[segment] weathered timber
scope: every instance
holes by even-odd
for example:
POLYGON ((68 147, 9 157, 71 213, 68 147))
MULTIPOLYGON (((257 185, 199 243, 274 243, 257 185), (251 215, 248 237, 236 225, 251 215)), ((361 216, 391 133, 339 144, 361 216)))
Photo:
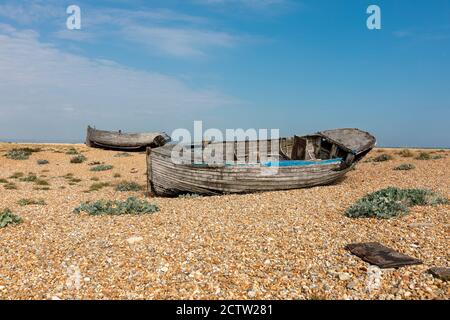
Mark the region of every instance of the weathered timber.
POLYGON ((422 264, 421 260, 407 256, 392 249, 375 242, 369 242, 367 243, 356 243, 347 245, 346 249, 363 260, 371 264, 376 265, 381 268, 396 268, 411 265, 422 264))
POLYGON ((182 145, 182 152, 187 154, 187 161, 180 163, 172 160, 172 153, 179 151, 179 145, 171 144, 147 152, 148 192, 154 194, 164 196, 175 196, 185 193, 195 193, 205 195, 214 195, 230 193, 239 193, 260 192, 278 190, 285 190, 331 184, 342 178, 366 154, 375 146, 376 139, 366 132, 356 129, 337 129, 302 137, 280 138, 279 141, 273 140, 210 142, 205 142, 195 145, 182 145), (212 148, 220 151, 223 158, 216 162, 212 162, 210 157, 206 155, 212 148), (204 152, 200 163, 194 161, 197 148, 204 152), (327 156, 319 159, 315 156, 320 154, 327 156), (260 152, 267 147, 267 153, 260 152), (272 146, 280 146, 275 151, 272 146), (272 163, 273 155, 277 160, 272 163), (348 141, 344 138, 348 135, 348 141))
POLYGON ((170 137, 163 132, 159 133, 158 132, 152 133, 123 133, 120 131, 116 132, 112 131, 98 130, 89 126, 87 127, 86 146, 108 149, 130 151, 145 150, 146 147, 156 148, 164 145, 170 141, 170 137))

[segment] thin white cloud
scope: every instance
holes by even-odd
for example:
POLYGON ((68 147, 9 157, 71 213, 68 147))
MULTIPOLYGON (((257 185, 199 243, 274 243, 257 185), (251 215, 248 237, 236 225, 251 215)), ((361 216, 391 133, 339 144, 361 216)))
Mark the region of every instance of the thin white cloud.
POLYGON ((15 1, 6 1, 2 4, 0 4, 0 16, 9 20, 17 22, 21 24, 27 25, 44 21, 51 19, 64 18, 65 7, 53 0, 47 1, 30 0, 21 2, 15 1))
POLYGON ((413 35, 410 31, 400 30, 396 31, 394 31, 393 34, 395 37, 400 38, 404 38, 409 37, 413 35))
POLYGON ((106 40, 113 38, 118 41, 127 42, 131 41, 145 49, 151 54, 165 55, 178 58, 197 56, 206 56, 209 51, 215 49, 232 48, 238 45, 240 41, 250 37, 231 34, 225 31, 217 30, 212 31, 211 22, 206 18, 173 11, 168 9, 154 8, 133 10, 114 8, 99 8, 81 3, 81 30, 68 30, 64 27, 67 16, 64 5, 61 1, 53 0, 49 2, 44 2, 37 0, 30 0, 23 3, 18 3, 9 1, 5 4, 0 6, 0 15, 21 25, 32 27, 47 25, 55 39, 69 40, 83 42, 101 39, 106 40))
POLYGON ((257 8, 267 7, 269 6, 286 4, 289 1, 285 0, 195 0, 195 2, 203 4, 212 5, 236 4, 243 5, 248 7, 257 8))
POLYGON ((234 46, 239 42, 238 38, 226 33, 209 31, 204 30, 175 28, 149 27, 129 26, 121 30, 127 40, 139 43, 154 51, 173 56, 183 57, 192 56, 204 56, 209 48, 229 48, 234 46))
MULTIPOLYGON (((0 25, 0 126, 3 137, 7 133, 15 137, 46 137, 50 129, 62 130, 69 136, 80 137, 86 124, 91 123, 105 126, 127 124, 132 127, 144 127, 148 129, 156 124, 159 128, 167 126, 168 118, 184 113, 193 114, 228 106, 239 105, 239 101, 215 90, 194 88, 190 87, 178 78, 157 73, 138 71, 107 60, 96 60, 64 52, 51 45, 40 42, 38 32, 19 30, 7 25, 0 25)), ((60 137, 64 137, 60 130, 60 137)))
POLYGON ((119 9, 108 9, 104 10, 94 10, 86 17, 88 26, 95 28, 100 25, 101 29, 96 32, 98 37, 110 37, 111 34, 125 41, 130 41, 139 45, 147 49, 150 54, 164 54, 170 56, 179 57, 205 56, 209 50, 220 48, 231 48, 237 46, 245 37, 238 36, 222 31, 211 31, 210 23, 208 19, 179 13, 169 10, 162 9, 145 11, 141 10, 134 11, 119 9))
POLYGON ((424 41, 442 41, 450 39, 450 32, 444 28, 438 28, 435 30, 416 30, 412 31, 408 30, 397 30, 392 33, 394 37, 399 38, 410 38, 415 40, 424 41))
POLYGON ((241 14, 263 14, 264 16, 277 15, 287 13, 304 6, 301 1, 289 0, 190 0, 194 4, 206 6, 212 9, 220 11, 225 14, 231 14, 235 15, 238 11, 241 14))

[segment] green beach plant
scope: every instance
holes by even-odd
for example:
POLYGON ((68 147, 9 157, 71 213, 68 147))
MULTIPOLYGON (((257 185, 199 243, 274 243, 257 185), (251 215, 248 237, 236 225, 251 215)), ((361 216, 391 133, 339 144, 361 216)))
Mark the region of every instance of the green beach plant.
POLYGON ((32 153, 28 148, 21 148, 19 149, 13 149, 8 151, 6 155, 7 158, 15 160, 27 160, 32 153))
POLYGON ((79 152, 73 147, 69 148, 66 152, 66 154, 71 155, 77 155, 79 152))
POLYGON ((122 153, 118 153, 113 156, 115 157, 130 157, 131 155, 129 153, 125 152, 120 152, 122 153))
POLYGON ((84 155, 80 154, 79 154, 75 156, 70 159, 70 163, 75 164, 83 163, 83 162, 87 160, 87 159, 84 155))
POLYGON ((90 171, 94 171, 95 172, 111 170, 114 167, 111 165, 99 165, 94 167, 93 166, 90 170, 90 171))
POLYGON ((123 181, 118 184, 117 185, 115 189, 117 191, 125 192, 130 191, 140 191, 144 188, 142 186, 135 182, 131 182, 123 181))
POLYGON ((98 191, 105 187, 111 186, 110 185, 110 183, 106 182, 96 182, 98 183, 93 183, 86 192, 98 191))
POLYGON ((7 209, 0 210, 0 228, 3 228, 10 224, 18 224, 22 222, 23 220, 18 216, 12 213, 12 212, 10 209, 6 208, 7 209))
POLYGON ((391 160, 394 158, 390 155, 386 154, 383 154, 379 155, 371 159, 371 161, 376 162, 382 162, 391 160))
POLYGON ((407 170, 411 170, 415 168, 416 167, 412 164, 408 164, 410 163, 406 164, 402 164, 394 168, 394 170, 398 170, 402 171, 407 170))
POLYGON ((146 201, 138 199, 134 197, 130 197, 125 201, 99 200, 95 202, 86 202, 74 209, 74 213, 78 213, 85 212, 90 215, 121 215, 126 214, 135 215, 148 214, 153 213, 159 211, 159 207, 155 204, 151 204, 146 201))
POLYGON ((46 205, 46 201, 45 203, 44 199, 35 199, 23 198, 19 200, 18 199, 17 204, 21 206, 34 205, 46 205))
POLYGON ((409 207, 414 206, 432 205, 445 204, 449 203, 449 200, 430 190, 426 189, 401 189, 394 187, 389 187, 384 189, 368 194, 360 199, 345 212, 346 216, 352 218, 383 218, 383 219, 395 217, 407 214, 409 211, 409 207))
POLYGON ((429 160, 431 159, 431 155, 429 153, 425 152, 421 152, 415 159, 420 160, 429 160))

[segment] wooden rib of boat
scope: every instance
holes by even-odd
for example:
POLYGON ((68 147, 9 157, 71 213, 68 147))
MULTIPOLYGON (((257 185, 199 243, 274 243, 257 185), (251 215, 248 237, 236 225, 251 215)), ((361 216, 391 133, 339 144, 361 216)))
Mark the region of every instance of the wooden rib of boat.
POLYGON ((141 150, 145 149, 147 147, 154 148, 165 145, 166 143, 170 141, 170 137, 164 133, 123 133, 120 131, 116 132, 112 131, 98 130, 89 126, 88 126, 87 130, 86 145, 90 147, 95 147, 107 149, 122 150, 126 151, 141 150))
POLYGON ((204 142, 196 146, 201 150, 205 151, 213 149, 221 151, 222 162, 211 162, 206 155, 209 151, 202 154, 201 163, 194 161, 196 145, 184 145, 181 152, 188 156, 185 162, 173 161, 172 155, 179 153, 180 145, 170 144, 154 149, 147 148, 147 157, 148 193, 163 196, 175 196, 188 193, 206 195, 214 195, 232 193, 245 193, 292 189, 317 186, 333 183, 342 177, 376 145, 376 139, 368 133, 357 129, 336 129, 316 133, 311 135, 277 139, 276 149, 271 150, 273 140, 210 142, 204 142), (272 161, 259 151, 264 150, 267 145, 270 156, 275 156, 278 160, 272 161), (230 163, 229 158, 236 160, 230 163))

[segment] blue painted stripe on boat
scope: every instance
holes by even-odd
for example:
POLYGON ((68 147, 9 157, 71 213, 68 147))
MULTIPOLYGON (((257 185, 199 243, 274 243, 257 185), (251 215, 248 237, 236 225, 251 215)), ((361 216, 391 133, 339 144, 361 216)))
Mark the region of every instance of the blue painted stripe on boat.
MULTIPOLYGON (((225 166, 236 166, 240 167, 245 166, 252 166, 275 167, 281 167, 298 166, 317 165, 336 164, 341 162, 343 158, 334 158, 336 159, 331 159, 315 161, 307 160, 289 160, 275 161, 271 161, 260 163, 254 163, 250 164, 246 163, 238 163, 240 164, 232 163, 225 163, 225 166)), ((209 167, 209 164, 205 163, 194 163, 193 166, 200 167, 209 167)))
POLYGON ((333 159, 330 159, 317 161, 299 160, 293 160, 273 161, 265 162, 261 164, 262 166, 269 167, 278 167, 297 166, 318 165, 323 165, 327 164, 340 163, 342 160, 342 158, 337 158, 333 159))

